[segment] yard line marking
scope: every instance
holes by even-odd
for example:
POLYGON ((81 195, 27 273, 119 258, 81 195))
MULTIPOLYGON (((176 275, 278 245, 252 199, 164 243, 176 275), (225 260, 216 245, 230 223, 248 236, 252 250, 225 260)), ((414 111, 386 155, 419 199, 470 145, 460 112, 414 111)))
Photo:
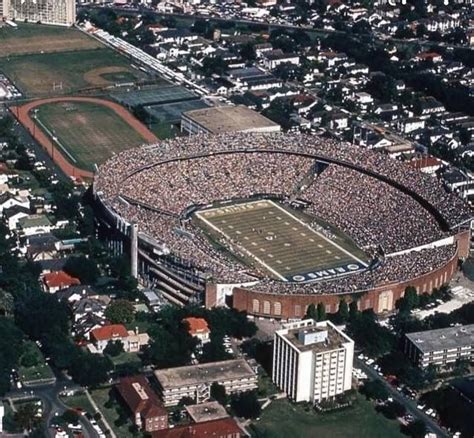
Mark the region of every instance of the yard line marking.
POLYGON ((329 243, 337 248, 342 252, 349 256, 360 263, 365 267, 368 267, 367 263, 363 261, 336 243, 332 241, 322 234, 318 232, 312 228, 307 224, 295 216, 292 215, 276 203, 272 201, 267 201, 272 204, 277 208, 282 211, 286 214, 291 217, 305 227, 310 230, 315 234, 319 236, 325 240, 329 243))
MULTIPOLYGON (((266 263, 261 259, 253 254, 249 251, 245 249, 242 245, 238 246, 251 257, 255 259, 256 260, 269 271, 271 272, 283 281, 288 283, 288 279, 272 268, 266 263)), ((213 229, 228 239, 229 239, 229 236, 205 218, 200 214, 202 212, 196 212, 196 215, 204 222, 213 229)))

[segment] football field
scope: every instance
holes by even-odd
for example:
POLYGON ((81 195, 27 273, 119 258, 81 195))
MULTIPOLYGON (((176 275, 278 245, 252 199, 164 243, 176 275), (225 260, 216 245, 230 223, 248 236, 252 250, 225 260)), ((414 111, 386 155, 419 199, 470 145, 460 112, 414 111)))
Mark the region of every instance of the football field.
POLYGON ((229 243, 245 254, 252 263, 268 272, 271 277, 285 281, 304 282, 344 275, 362 270, 368 266, 367 261, 356 247, 351 248, 348 244, 343 245, 335 236, 329 237, 318 231, 279 204, 269 200, 260 200, 246 203, 209 209, 197 212, 196 217, 202 221, 206 226, 225 238, 229 243))

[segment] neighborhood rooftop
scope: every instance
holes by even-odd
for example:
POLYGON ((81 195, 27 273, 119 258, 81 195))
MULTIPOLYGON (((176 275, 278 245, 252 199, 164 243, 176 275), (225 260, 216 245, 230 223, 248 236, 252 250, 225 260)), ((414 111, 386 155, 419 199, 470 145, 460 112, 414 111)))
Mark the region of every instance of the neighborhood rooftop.
POLYGON ((420 350, 424 352, 436 351, 456 348, 461 345, 474 345, 474 324, 470 325, 468 325, 431 330, 420 332, 415 332, 406 334, 407 338, 420 350))

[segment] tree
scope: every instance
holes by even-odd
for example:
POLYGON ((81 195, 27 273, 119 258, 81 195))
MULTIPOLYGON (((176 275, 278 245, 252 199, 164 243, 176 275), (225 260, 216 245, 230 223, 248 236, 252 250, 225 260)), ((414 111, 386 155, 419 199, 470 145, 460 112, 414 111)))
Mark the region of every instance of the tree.
POLYGON ((339 321, 344 322, 348 320, 349 318, 349 309, 347 304, 345 300, 343 299, 341 299, 339 305, 338 311, 337 312, 337 316, 339 320, 339 321))
POLYGON ((113 369, 113 364, 109 357, 97 355, 89 353, 81 352, 70 366, 69 372, 75 382, 81 385, 94 387, 100 384, 104 383, 108 380, 110 371, 113 369))
POLYGON ((306 313, 305 318, 317 320, 317 313, 315 304, 311 303, 308 307, 306 313))
POLYGON ((17 426, 22 430, 29 432, 41 426, 43 421, 41 415, 38 416, 38 406, 33 403, 28 403, 20 406, 17 410, 14 415, 14 419, 17 426))
POLYGON ((324 304, 320 302, 317 306, 317 321, 324 321, 327 319, 325 306, 324 304))
POLYGON ((37 365, 41 361, 41 357, 38 350, 36 346, 33 342, 25 342, 22 349, 22 354, 20 360, 20 364, 25 367, 32 367, 37 365))
POLYGON ((181 407, 194 405, 196 404, 196 400, 188 396, 185 396, 180 399, 177 405, 181 407))
POLYGON ((402 427, 401 429, 404 434, 409 436, 413 438, 424 438, 427 432, 426 424, 421 420, 416 420, 402 427))
POLYGON ((260 404, 258 400, 256 391, 251 391, 247 392, 239 393, 231 395, 231 407, 237 416, 245 418, 251 418, 253 419, 259 417, 261 412, 261 408, 260 404))
POLYGON ((359 391, 368 399, 379 400, 386 400, 389 394, 385 386, 381 381, 377 380, 373 380, 369 381, 366 381, 359 391))
POLYGON ((75 256, 68 258, 63 268, 65 272, 72 276, 77 278, 84 284, 95 284, 99 276, 99 270, 95 261, 91 259, 84 256, 75 256))
POLYGON ((121 341, 117 341, 113 342, 114 341, 109 341, 107 345, 103 351, 103 353, 109 356, 114 357, 118 356, 123 352, 124 352, 123 344, 121 341))
POLYGON ((74 424, 74 425, 78 424, 79 420, 79 414, 74 410, 70 409, 68 410, 67 410, 63 413, 62 418, 67 424, 74 424))
POLYGON ((225 386, 222 385, 218 383, 214 382, 211 386, 210 393, 212 398, 213 398, 222 405, 224 406, 227 404, 228 398, 226 392, 225 386))
POLYGON ((255 48, 253 44, 249 42, 243 45, 242 46, 240 50, 240 56, 246 61, 254 61, 256 58, 256 53, 255 48))
POLYGON ((114 324, 124 324, 131 323, 134 318, 134 308, 133 304, 129 301, 120 299, 114 301, 109 305, 105 311, 105 317, 114 324))
POLYGON ((208 56, 203 60, 201 69, 206 76, 210 76, 213 74, 222 75, 226 71, 228 67, 228 63, 219 56, 212 57, 208 56))
POLYGON ((405 290, 404 297, 400 299, 398 305, 400 312, 409 312, 418 306, 420 301, 416 288, 412 286, 408 286, 405 290))
POLYGON ((349 320, 353 320, 357 317, 359 313, 357 301, 355 300, 354 300, 350 302, 349 307, 349 320))
POLYGON ((378 411, 382 413, 383 415, 389 419, 394 419, 402 417, 405 415, 406 411, 405 407, 400 403, 396 401, 394 401, 381 405, 378 409, 378 411))
POLYGON ((211 331, 211 340, 203 345, 203 350, 202 354, 200 358, 200 362, 205 363, 220 361, 228 359, 232 357, 226 350, 223 344, 223 338, 215 335, 211 331))

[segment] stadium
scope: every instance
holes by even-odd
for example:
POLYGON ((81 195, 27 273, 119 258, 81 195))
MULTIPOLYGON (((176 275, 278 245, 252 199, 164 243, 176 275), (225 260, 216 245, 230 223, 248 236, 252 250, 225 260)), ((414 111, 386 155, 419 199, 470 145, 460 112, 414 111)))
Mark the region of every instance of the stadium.
POLYGON ((370 308, 379 313, 393 310, 408 285, 416 287, 418 293, 427 293, 450 281, 460 262, 469 255, 472 212, 455 193, 449 193, 436 178, 418 172, 408 164, 379 153, 327 139, 297 134, 234 134, 181 137, 117 154, 100 167, 95 176, 93 190, 98 212, 98 231, 116 254, 127 252, 131 259, 132 273, 171 302, 179 305, 204 304, 209 307, 227 304, 256 316, 286 319, 303 317, 309 304, 323 303, 328 313, 336 312, 341 299, 357 302, 361 311, 370 308))

